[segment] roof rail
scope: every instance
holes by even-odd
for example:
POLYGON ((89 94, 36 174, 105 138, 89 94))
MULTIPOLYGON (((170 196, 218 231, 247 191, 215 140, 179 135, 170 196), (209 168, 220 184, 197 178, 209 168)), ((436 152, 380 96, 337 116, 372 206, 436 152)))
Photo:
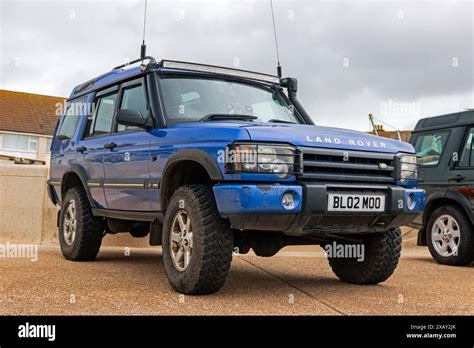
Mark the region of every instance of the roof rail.
POLYGON ((156 62, 155 58, 151 56, 144 56, 146 57, 136 59, 121 65, 114 67, 113 70, 120 69, 136 63, 145 60, 149 60, 148 64, 155 64, 156 62))

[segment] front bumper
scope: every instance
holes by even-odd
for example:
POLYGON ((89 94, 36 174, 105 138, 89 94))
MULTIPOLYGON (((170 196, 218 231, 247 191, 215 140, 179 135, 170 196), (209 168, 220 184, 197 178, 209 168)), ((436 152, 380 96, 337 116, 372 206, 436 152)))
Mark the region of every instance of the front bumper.
POLYGON ((233 228, 248 230, 281 231, 291 235, 302 235, 324 233, 358 233, 384 231, 390 228, 405 225, 412 221, 425 207, 425 199, 426 195, 424 190, 384 185, 362 185, 303 182, 296 184, 257 184, 227 183, 215 185, 213 189, 218 209, 222 216, 229 219, 233 228), (381 212, 336 212, 328 211, 327 202, 328 193, 381 194, 385 196, 385 210, 381 212), (283 196, 287 193, 291 193, 294 197, 294 204, 289 207, 282 204, 283 196))

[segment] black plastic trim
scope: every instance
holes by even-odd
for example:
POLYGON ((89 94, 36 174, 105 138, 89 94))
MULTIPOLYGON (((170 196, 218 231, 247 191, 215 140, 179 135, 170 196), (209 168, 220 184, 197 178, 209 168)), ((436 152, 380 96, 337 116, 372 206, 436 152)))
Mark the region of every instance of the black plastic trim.
POLYGON ((93 208, 92 211, 94 216, 99 216, 103 217, 110 218, 125 220, 140 221, 144 221, 151 222, 155 220, 162 221, 163 214, 159 211, 137 211, 117 210, 103 209, 93 208))
MULTIPOLYGON (((202 150, 196 149, 186 149, 173 154, 167 162, 163 170, 159 185, 160 188, 168 186, 167 185, 172 176, 172 172, 174 167, 181 162, 186 161, 192 161, 197 163, 203 166, 206 170, 211 180, 216 181, 222 180, 223 176, 219 168, 211 156, 207 153, 202 150)), ((160 192, 161 207, 164 207, 166 199, 165 194, 165 190, 161 189, 160 192)))
POLYGON ((76 174, 79 178, 85 190, 91 207, 94 208, 95 204, 89 189, 88 182, 88 176, 87 172, 80 164, 76 163, 72 164, 68 171, 66 171, 63 175, 61 183, 61 200, 63 199, 62 194, 63 193, 64 181, 68 174, 76 174))

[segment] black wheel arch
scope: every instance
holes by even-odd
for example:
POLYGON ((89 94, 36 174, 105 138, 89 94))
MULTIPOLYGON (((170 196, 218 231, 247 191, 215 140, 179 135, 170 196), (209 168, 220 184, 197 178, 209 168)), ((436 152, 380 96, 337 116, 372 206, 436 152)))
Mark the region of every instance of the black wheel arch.
POLYGON ((61 200, 63 200, 66 193, 69 188, 73 186, 77 186, 77 184, 81 184, 85 191, 90 204, 91 208, 95 208, 94 200, 92 198, 88 185, 88 175, 86 169, 82 166, 80 164, 74 163, 63 175, 61 183, 61 200))
MULTIPOLYGON (((458 192, 454 191, 446 191, 444 192, 436 192, 429 196, 423 216, 423 231, 426 231, 428 220, 432 213, 438 208, 445 205, 450 205, 455 207, 466 214, 472 223, 474 223, 474 213, 471 205, 469 201, 465 196, 458 192)), ((418 245, 427 245, 426 233, 422 233, 419 237, 418 243, 422 243, 418 245)))
POLYGON ((193 162, 203 168, 207 174, 208 178, 213 182, 223 180, 223 175, 216 162, 211 156, 210 154, 202 150, 196 149, 187 149, 174 153, 168 160, 163 170, 159 185, 160 189, 160 194, 161 210, 165 211, 166 203, 171 196, 173 192, 168 192, 167 187, 168 189, 176 173, 174 171, 176 167, 184 162, 193 162))

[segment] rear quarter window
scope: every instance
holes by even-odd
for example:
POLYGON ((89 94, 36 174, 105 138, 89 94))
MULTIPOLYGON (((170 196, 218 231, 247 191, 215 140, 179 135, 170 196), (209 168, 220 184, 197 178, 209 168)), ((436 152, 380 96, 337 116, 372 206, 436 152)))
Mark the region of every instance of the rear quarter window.
POLYGON ((83 113, 84 108, 86 99, 86 97, 80 97, 67 103, 67 107, 65 113, 63 121, 58 132, 58 136, 63 136, 68 138, 72 138, 75 134, 80 118, 83 113))
POLYGON ((474 128, 470 128, 466 137, 461 151, 461 155, 460 160, 458 164, 458 166, 463 167, 473 167, 474 165, 474 152, 472 148, 473 148, 474 142, 474 128))

